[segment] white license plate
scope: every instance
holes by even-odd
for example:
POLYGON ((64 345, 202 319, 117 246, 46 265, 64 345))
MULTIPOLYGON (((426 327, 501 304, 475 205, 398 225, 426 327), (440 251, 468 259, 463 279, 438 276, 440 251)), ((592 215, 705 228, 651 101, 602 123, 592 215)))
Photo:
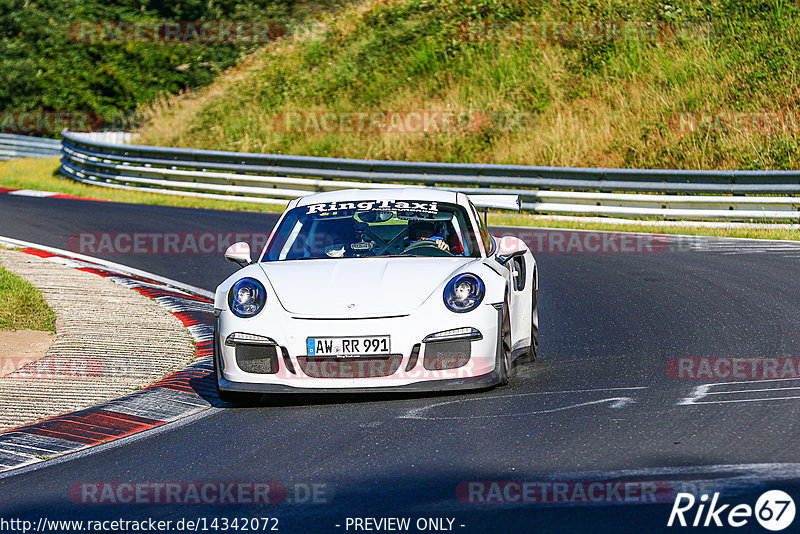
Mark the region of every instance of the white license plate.
POLYGON ((381 355, 391 355, 390 336, 363 336, 361 337, 329 337, 307 338, 307 355, 319 357, 351 357, 381 355))

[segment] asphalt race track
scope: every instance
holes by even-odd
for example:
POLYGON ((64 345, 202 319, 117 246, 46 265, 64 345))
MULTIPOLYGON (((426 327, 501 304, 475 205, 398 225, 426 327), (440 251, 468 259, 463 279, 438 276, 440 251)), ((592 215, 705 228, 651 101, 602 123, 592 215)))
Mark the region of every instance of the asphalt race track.
MULTIPOLYGON (((567 254, 549 230, 526 230, 525 238, 534 250, 540 273, 540 357, 536 363, 518 366, 509 387, 468 394, 275 398, 253 408, 214 408, 199 418, 86 454, 0 479, 0 509, 3 517, 63 519, 189 519, 221 517, 277 517, 282 532, 355 532, 347 518, 375 517, 451 518, 454 532, 666 532, 672 498, 656 504, 637 504, 614 497, 590 505, 571 499, 545 503, 474 503, 456 491, 470 481, 653 482, 676 488, 704 487, 721 493, 725 503, 751 505, 767 489, 784 489, 800 504, 800 395, 796 380, 679 379, 674 363, 676 358, 779 358, 800 356, 800 246, 766 242, 675 239, 639 253, 613 249, 637 249, 618 240, 619 247, 586 241, 567 254), (73 497, 76 483, 97 482, 275 482, 288 489, 288 500, 272 505, 128 504, 86 505, 73 497), (307 488, 319 488, 317 503, 304 502, 307 488)), ((79 232, 268 232, 277 217, 273 214, 213 211, 1 195, 0 234, 65 249, 79 232)), ((219 254, 99 254, 94 255, 211 290, 235 268, 219 254)), ((742 531, 767 532, 752 517, 742 531)))

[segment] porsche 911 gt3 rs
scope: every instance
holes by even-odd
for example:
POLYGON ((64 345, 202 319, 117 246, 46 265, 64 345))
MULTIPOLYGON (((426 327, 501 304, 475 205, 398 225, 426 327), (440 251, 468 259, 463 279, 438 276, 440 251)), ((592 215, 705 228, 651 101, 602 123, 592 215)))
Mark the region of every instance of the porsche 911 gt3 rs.
POLYGON ((223 401, 245 403, 264 393, 435 390, 483 388, 507 383, 514 358, 535 359, 538 347, 538 265, 525 243, 513 236, 491 237, 476 207, 519 208, 518 196, 480 196, 423 188, 400 189, 346 190, 316 194, 293 200, 280 218, 258 260, 252 262, 248 244, 239 242, 228 249, 225 257, 243 267, 219 285, 215 293, 214 366, 218 393, 223 401))

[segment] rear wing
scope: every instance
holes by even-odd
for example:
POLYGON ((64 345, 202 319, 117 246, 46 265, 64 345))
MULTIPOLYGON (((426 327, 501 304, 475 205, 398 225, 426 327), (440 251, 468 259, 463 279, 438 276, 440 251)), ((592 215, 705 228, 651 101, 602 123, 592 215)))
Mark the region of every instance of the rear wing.
POLYGON ((487 209, 499 209, 517 211, 521 211, 521 203, 519 195, 509 195, 467 195, 469 199, 475 207, 487 209))

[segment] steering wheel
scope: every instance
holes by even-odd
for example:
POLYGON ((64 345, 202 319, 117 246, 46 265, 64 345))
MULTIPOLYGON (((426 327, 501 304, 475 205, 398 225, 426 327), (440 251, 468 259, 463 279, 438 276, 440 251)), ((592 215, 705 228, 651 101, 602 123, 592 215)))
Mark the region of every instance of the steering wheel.
POLYGON ((453 254, 445 250, 440 249, 437 245, 435 241, 427 240, 421 240, 411 244, 403 251, 402 255, 411 255, 434 256, 453 256, 453 254))

